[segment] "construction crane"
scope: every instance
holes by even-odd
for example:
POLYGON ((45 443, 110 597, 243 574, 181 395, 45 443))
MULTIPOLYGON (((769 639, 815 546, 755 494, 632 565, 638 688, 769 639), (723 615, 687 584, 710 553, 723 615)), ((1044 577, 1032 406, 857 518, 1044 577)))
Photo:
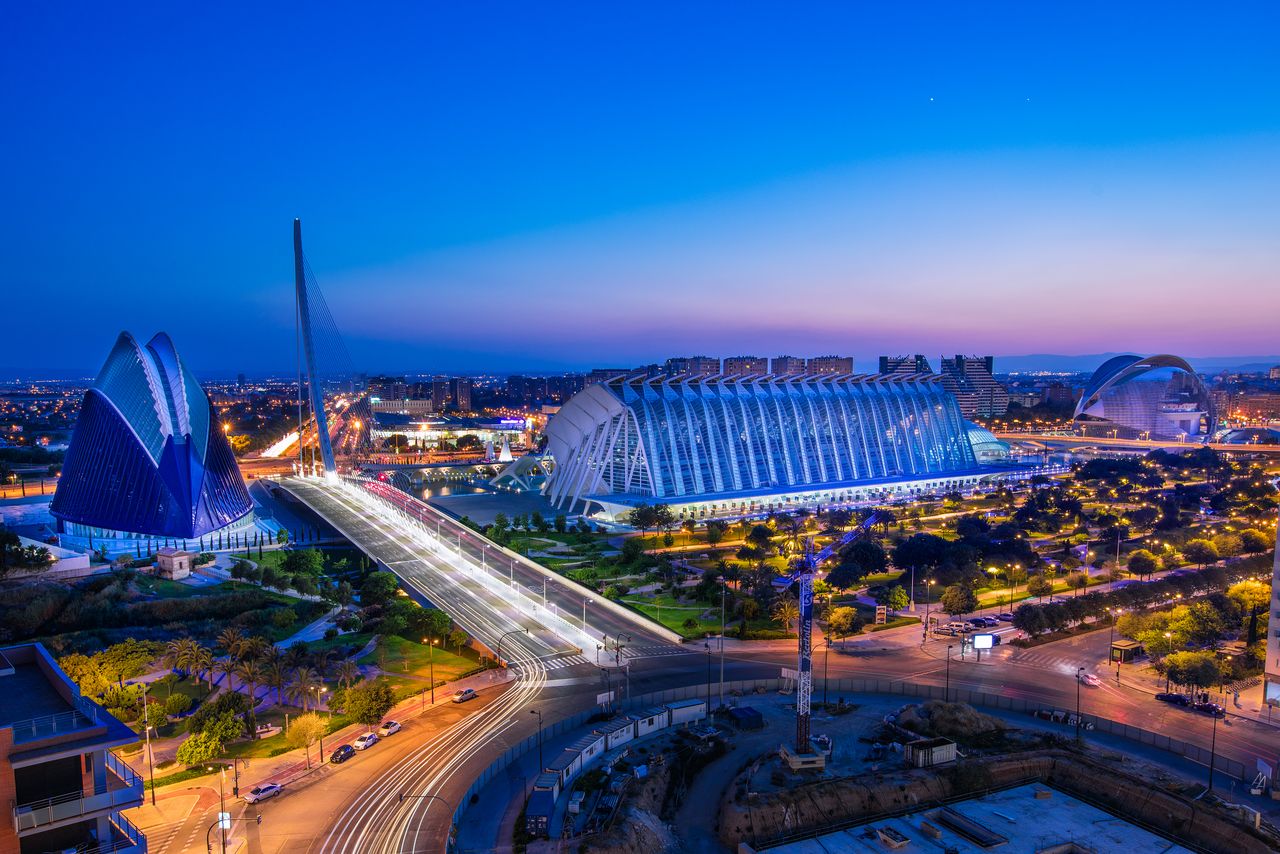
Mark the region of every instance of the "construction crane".
POLYGON ((799 612, 796 705, 796 754, 810 754, 810 736, 812 681, 813 578, 819 566, 843 548, 868 531, 879 521, 879 514, 873 512, 856 527, 815 553, 811 537, 806 542, 805 553, 795 564, 787 580, 798 585, 799 612))

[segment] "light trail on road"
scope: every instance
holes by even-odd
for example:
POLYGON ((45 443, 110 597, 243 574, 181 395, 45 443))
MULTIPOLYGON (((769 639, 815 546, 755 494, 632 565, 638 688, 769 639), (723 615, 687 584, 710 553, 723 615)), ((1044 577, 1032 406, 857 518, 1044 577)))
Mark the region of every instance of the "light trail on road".
MULTIPOLYGON (((418 842, 424 836, 443 851, 444 843, 440 833, 427 825, 433 801, 422 797, 442 791, 452 777, 464 768, 470 755, 480 746, 497 738, 516 722, 511 718, 529 707, 541 695, 547 674, 531 648, 516 641, 523 673, 500 698, 445 732, 427 741, 393 771, 384 775, 352 801, 335 820, 320 847, 321 851, 339 854, 400 854, 404 851, 419 851, 418 842), (407 850, 404 843, 411 837, 407 850), (401 794, 410 796, 402 801, 401 794)), ((443 832, 448 835, 452 820, 451 813, 443 832)))

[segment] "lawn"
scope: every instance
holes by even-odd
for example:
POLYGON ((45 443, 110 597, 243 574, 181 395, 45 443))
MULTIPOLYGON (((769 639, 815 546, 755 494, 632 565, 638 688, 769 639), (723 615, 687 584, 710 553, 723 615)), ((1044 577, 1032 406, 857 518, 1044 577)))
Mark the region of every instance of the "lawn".
POLYGON ((439 646, 430 654, 426 645, 412 642, 397 636, 380 637, 376 648, 360 660, 364 664, 376 663, 389 677, 393 677, 398 688, 414 687, 410 694, 417 692, 429 684, 433 660, 435 681, 437 685, 454 680, 481 667, 474 653, 467 649, 460 655, 439 646), (406 680, 399 675, 411 677, 406 680))
POLYGON ((702 638, 706 633, 718 634, 720 630, 719 608, 701 604, 682 604, 669 595, 664 595, 659 597, 647 598, 626 597, 620 601, 649 618, 689 639, 702 638), (684 621, 690 618, 697 620, 697 627, 691 629, 684 626, 684 621), (712 619, 705 619, 700 615, 708 610, 713 613, 712 619))

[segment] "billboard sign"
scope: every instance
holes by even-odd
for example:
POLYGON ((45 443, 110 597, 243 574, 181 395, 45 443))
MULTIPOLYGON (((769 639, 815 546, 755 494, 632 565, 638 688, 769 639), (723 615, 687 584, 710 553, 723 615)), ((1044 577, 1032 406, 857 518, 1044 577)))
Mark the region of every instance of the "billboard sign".
POLYGON ((994 646, 995 640, 994 634, 988 633, 972 634, 972 642, 973 648, 977 650, 990 649, 994 646))

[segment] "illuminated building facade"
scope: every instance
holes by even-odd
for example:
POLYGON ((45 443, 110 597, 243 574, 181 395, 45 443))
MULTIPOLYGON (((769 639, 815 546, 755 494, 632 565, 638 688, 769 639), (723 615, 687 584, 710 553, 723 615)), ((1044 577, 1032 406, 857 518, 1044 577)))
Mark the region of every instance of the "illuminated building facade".
POLYGON ((85 396, 51 508, 61 533, 70 537, 198 539, 238 524, 251 524, 252 504, 226 437, 213 416, 209 398, 180 359, 169 337, 160 332, 143 347, 126 331, 120 335, 95 382, 85 396))
POLYGON ((1185 360, 1171 355, 1146 356, 1124 355, 1112 358, 1102 364, 1089 380, 1076 407, 1074 417, 1088 433, 1093 435, 1143 439, 1184 441, 1202 438, 1212 433, 1216 423, 1216 407, 1202 380, 1185 360))
POLYGON ((746 515, 780 508, 880 500, 977 486, 981 481, 1009 474, 1008 446, 963 420, 955 401, 936 376, 884 377, 849 375, 769 376, 757 377, 618 378, 592 385, 566 403, 547 425, 548 451, 556 463, 545 492, 557 507, 617 519, 638 502, 665 503, 687 517, 746 515))

